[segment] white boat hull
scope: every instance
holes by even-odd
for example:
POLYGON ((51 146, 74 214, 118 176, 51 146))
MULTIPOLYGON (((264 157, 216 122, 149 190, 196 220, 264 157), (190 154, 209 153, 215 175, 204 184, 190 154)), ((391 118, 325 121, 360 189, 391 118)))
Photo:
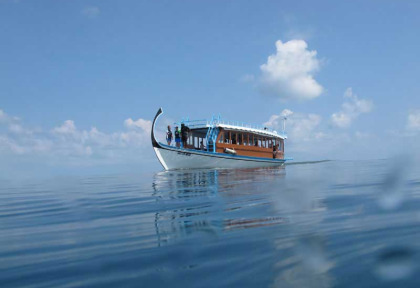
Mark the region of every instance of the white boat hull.
POLYGON ((251 157, 231 155, 227 155, 219 153, 204 152, 167 146, 161 144, 161 148, 154 147, 157 156, 164 169, 168 170, 179 169, 211 168, 244 168, 267 167, 284 166, 284 160, 276 159, 266 159, 251 157))

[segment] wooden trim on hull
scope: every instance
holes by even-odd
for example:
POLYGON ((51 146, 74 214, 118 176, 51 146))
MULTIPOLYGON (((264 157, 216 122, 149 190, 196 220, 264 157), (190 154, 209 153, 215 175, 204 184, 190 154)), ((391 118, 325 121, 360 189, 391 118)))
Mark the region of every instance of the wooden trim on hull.
MULTIPOLYGON (((231 144, 221 143, 216 143, 216 152, 219 153, 224 153, 224 149, 226 148, 233 149, 237 152, 237 155, 254 157, 263 158, 273 158, 273 148, 267 148, 248 145, 231 144)), ((278 150, 277 159, 283 159, 283 152, 279 151, 278 150)))
POLYGON ((178 148, 159 143, 160 147, 155 149, 157 156, 162 165, 166 170, 179 169, 210 168, 246 168, 261 167, 280 166, 284 165, 285 160, 281 159, 272 159, 243 156, 233 155, 222 153, 217 153, 178 148))

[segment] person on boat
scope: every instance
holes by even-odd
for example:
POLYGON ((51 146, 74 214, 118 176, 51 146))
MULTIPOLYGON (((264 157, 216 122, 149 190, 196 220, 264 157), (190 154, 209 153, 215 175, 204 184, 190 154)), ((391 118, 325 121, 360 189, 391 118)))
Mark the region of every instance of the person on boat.
POLYGON ((180 132, 177 125, 175 128, 175 143, 177 148, 180 148, 181 139, 180 134, 180 132))
POLYGON ((236 136, 234 133, 232 136, 232 144, 237 144, 236 136))
POLYGON ((273 159, 275 159, 277 155, 278 149, 278 145, 279 144, 273 146, 273 159))
POLYGON ((204 145, 203 140, 201 140, 200 145, 200 150, 205 150, 205 146, 204 145))
POLYGON ((181 127, 181 133, 182 147, 184 148, 188 147, 187 146, 188 133, 190 129, 185 125, 182 122, 181 127))
POLYGON ((168 130, 166 134, 166 138, 168 146, 169 145, 171 145, 172 138, 173 136, 170 125, 169 124, 167 128, 168 130))

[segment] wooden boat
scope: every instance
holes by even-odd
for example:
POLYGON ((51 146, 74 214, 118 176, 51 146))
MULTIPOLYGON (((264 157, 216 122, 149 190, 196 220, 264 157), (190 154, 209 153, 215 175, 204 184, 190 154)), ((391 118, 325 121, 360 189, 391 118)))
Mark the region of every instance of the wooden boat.
POLYGON ((256 128, 249 125, 222 121, 220 117, 213 117, 210 121, 204 120, 188 120, 180 122, 189 128, 187 146, 179 148, 156 141, 154 130, 156 121, 163 112, 161 107, 154 117, 151 132, 151 137, 152 145, 159 161, 165 170, 180 169, 203 168, 246 168, 261 167, 282 166, 286 161, 292 159, 284 157, 284 142, 287 137, 285 133, 280 134, 265 128, 256 128), (200 147, 200 143, 204 143, 206 147, 200 147))

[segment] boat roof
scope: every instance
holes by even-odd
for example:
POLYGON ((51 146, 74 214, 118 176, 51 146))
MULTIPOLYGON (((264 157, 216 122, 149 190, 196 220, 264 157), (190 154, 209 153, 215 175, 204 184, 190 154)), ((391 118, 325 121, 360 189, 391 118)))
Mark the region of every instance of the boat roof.
POLYGON ((219 119, 213 119, 209 121, 205 120, 184 120, 180 122, 184 124, 193 130, 207 129, 211 127, 216 128, 214 127, 225 129, 223 130, 237 131, 271 137, 281 139, 287 139, 287 135, 285 132, 281 133, 269 128, 265 127, 259 127, 255 125, 246 124, 239 122, 224 121, 219 119))
POLYGON ((227 124, 220 124, 220 123, 215 126, 228 130, 238 131, 256 134, 264 136, 267 136, 275 138, 286 139, 287 135, 284 133, 280 134, 276 131, 262 128, 263 129, 254 128, 250 127, 233 125, 227 124))

